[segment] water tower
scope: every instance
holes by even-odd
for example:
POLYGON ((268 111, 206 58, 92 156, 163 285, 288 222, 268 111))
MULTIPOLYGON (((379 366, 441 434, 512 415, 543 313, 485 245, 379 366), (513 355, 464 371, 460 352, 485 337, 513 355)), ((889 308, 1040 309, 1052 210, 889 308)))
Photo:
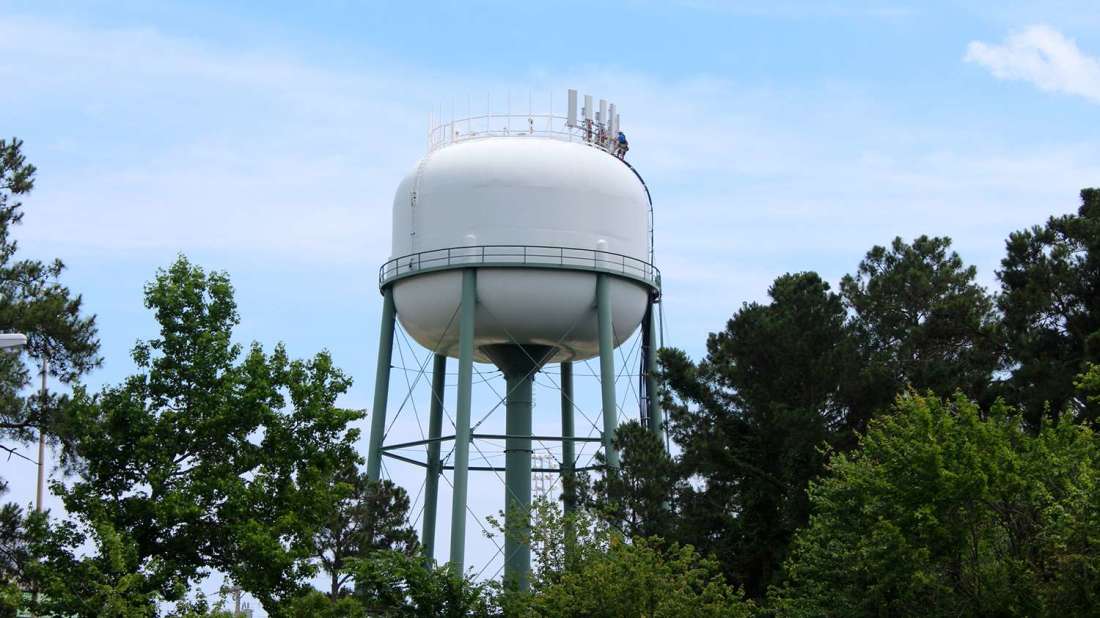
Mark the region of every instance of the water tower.
MULTIPOLYGON (((576 91, 569 91, 566 116, 491 114, 440 123, 429 130, 428 153, 397 187, 393 208, 391 259, 380 268, 379 287, 384 299, 368 457, 368 476, 379 479, 383 455, 426 468, 422 541, 429 556, 433 555, 439 480, 444 471, 454 471, 449 561, 459 572, 463 570, 469 472, 502 471, 496 466, 470 466, 470 444, 479 439, 504 440, 506 520, 530 506, 532 473, 551 471, 532 467, 532 439, 561 441, 561 478, 576 474, 574 444, 585 439, 574 435, 573 363, 598 357, 602 418, 601 445, 608 468, 617 468, 620 461, 611 441, 617 425, 615 349, 641 327, 640 412, 643 422, 658 434, 664 429, 654 378, 660 277, 653 263, 652 202, 642 177, 625 161, 619 140, 619 113, 603 100, 596 110, 589 95, 578 113, 576 91), (386 414, 396 319, 415 342, 434 353, 429 429, 426 439, 386 444, 386 414), (505 435, 484 435, 471 431, 471 398, 474 363, 493 363, 505 377, 505 435), (532 386, 535 375, 549 364, 560 364, 561 436, 532 436, 532 386), (442 435, 443 392, 448 357, 458 361, 454 435, 442 435), (397 448, 424 447, 424 462, 396 454, 397 448), (440 459, 441 445, 454 441, 450 466, 440 459)), ((531 552, 521 539, 504 539, 504 580, 525 588, 531 552)), ((566 482, 565 509, 574 503, 566 482)), ((510 530, 521 524, 522 518, 505 523, 510 530)))

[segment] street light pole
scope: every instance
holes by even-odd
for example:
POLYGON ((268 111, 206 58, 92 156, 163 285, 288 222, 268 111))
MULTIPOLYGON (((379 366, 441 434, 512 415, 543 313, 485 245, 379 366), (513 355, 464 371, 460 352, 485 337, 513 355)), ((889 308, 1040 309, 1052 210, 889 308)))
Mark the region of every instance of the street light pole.
MULTIPOLYGON (((41 419, 39 429, 38 462, 37 494, 36 501, 36 512, 42 512, 43 508, 43 499, 45 479, 45 442, 44 419, 41 419)), ((47 356, 43 355, 42 360, 41 383, 41 391, 42 411, 44 415, 48 402, 47 382, 48 364, 47 356)))

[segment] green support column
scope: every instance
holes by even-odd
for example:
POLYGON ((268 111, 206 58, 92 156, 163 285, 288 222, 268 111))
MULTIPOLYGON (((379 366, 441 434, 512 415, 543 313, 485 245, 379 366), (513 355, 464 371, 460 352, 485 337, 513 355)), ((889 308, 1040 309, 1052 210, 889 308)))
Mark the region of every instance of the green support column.
POLYGON ((471 408, 476 298, 476 269, 465 269, 463 273, 459 325, 459 357, 454 455, 453 495, 450 540, 450 566, 455 574, 461 576, 464 572, 464 557, 470 438, 471 408))
POLYGON ((502 372, 506 380, 505 511, 504 568, 504 583, 507 587, 522 590, 529 589, 530 560, 530 517, 532 470, 532 437, 533 388, 534 376, 554 351, 552 347, 539 345, 488 344, 479 348, 502 372))
POLYGON ((388 399, 391 362, 395 323, 395 309, 392 286, 387 286, 383 292, 383 306, 376 372, 375 388, 373 402, 371 428, 368 449, 367 474, 369 479, 377 481, 380 477, 382 451, 381 449, 385 431, 386 411, 388 399))
POLYGON ((651 298, 649 307, 646 313, 647 322, 643 327, 648 329, 647 343, 648 341, 646 377, 648 423, 651 431, 659 438, 660 442, 664 445, 664 417, 659 398, 657 379, 657 352, 658 348, 657 321, 657 313, 654 302, 651 298))
POLYGON ((446 368, 447 356, 435 353, 434 358, 432 382, 431 386, 432 394, 430 409, 428 445, 423 527, 421 537, 425 556, 430 560, 434 558, 439 479, 442 472, 440 458, 441 445, 439 441, 442 430, 443 402, 446 377, 446 368))
POLYGON ((573 362, 562 362, 560 366, 561 372, 561 415, 562 451, 561 474, 563 485, 563 507, 566 514, 572 513, 575 509, 576 501, 574 479, 575 453, 575 443, 570 439, 574 437, 573 369, 573 362))
POLYGON ((506 494, 505 511, 506 533, 504 543, 504 585, 527 591, 529 586, 530 558, 529 542, 525 538, 529 533, 532 472, 532 406, 533 375, 506 374, 507 399, 506 404, 506 431, 507 437, 505 451, 506 468, 505 475, 506 494))
POLYGON ((617 428, 617 413, 615 389, 615 372, 612 312, 610 296, 610 276, 605 274, 597 274, 597 303, 601 390, 602 394, 603 428, 603 444, 607 466, 616 470, 620 467, 618 453, 613 444, 614 435, 617 428))

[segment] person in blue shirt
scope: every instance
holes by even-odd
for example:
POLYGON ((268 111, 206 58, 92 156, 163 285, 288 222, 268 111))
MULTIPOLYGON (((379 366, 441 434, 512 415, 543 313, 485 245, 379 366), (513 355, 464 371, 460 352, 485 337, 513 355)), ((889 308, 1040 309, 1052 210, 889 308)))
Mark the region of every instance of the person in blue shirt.
POLYGON ((617 143, 616 156, 621 159, 624 159, 626 153, 629 149, 628 142, 624 132, 619 131, 617 137, 617 143))

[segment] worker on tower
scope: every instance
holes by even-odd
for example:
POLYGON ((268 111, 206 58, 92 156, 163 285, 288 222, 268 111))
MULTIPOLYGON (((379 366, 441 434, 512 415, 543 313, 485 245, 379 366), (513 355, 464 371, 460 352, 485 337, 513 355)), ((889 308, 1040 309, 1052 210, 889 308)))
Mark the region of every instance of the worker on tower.
POLYGON ((623 131, 618 131, 617 141, 616 156, 621 159, 624 159, 626 153, 629 149, 628 141, 623 131))

